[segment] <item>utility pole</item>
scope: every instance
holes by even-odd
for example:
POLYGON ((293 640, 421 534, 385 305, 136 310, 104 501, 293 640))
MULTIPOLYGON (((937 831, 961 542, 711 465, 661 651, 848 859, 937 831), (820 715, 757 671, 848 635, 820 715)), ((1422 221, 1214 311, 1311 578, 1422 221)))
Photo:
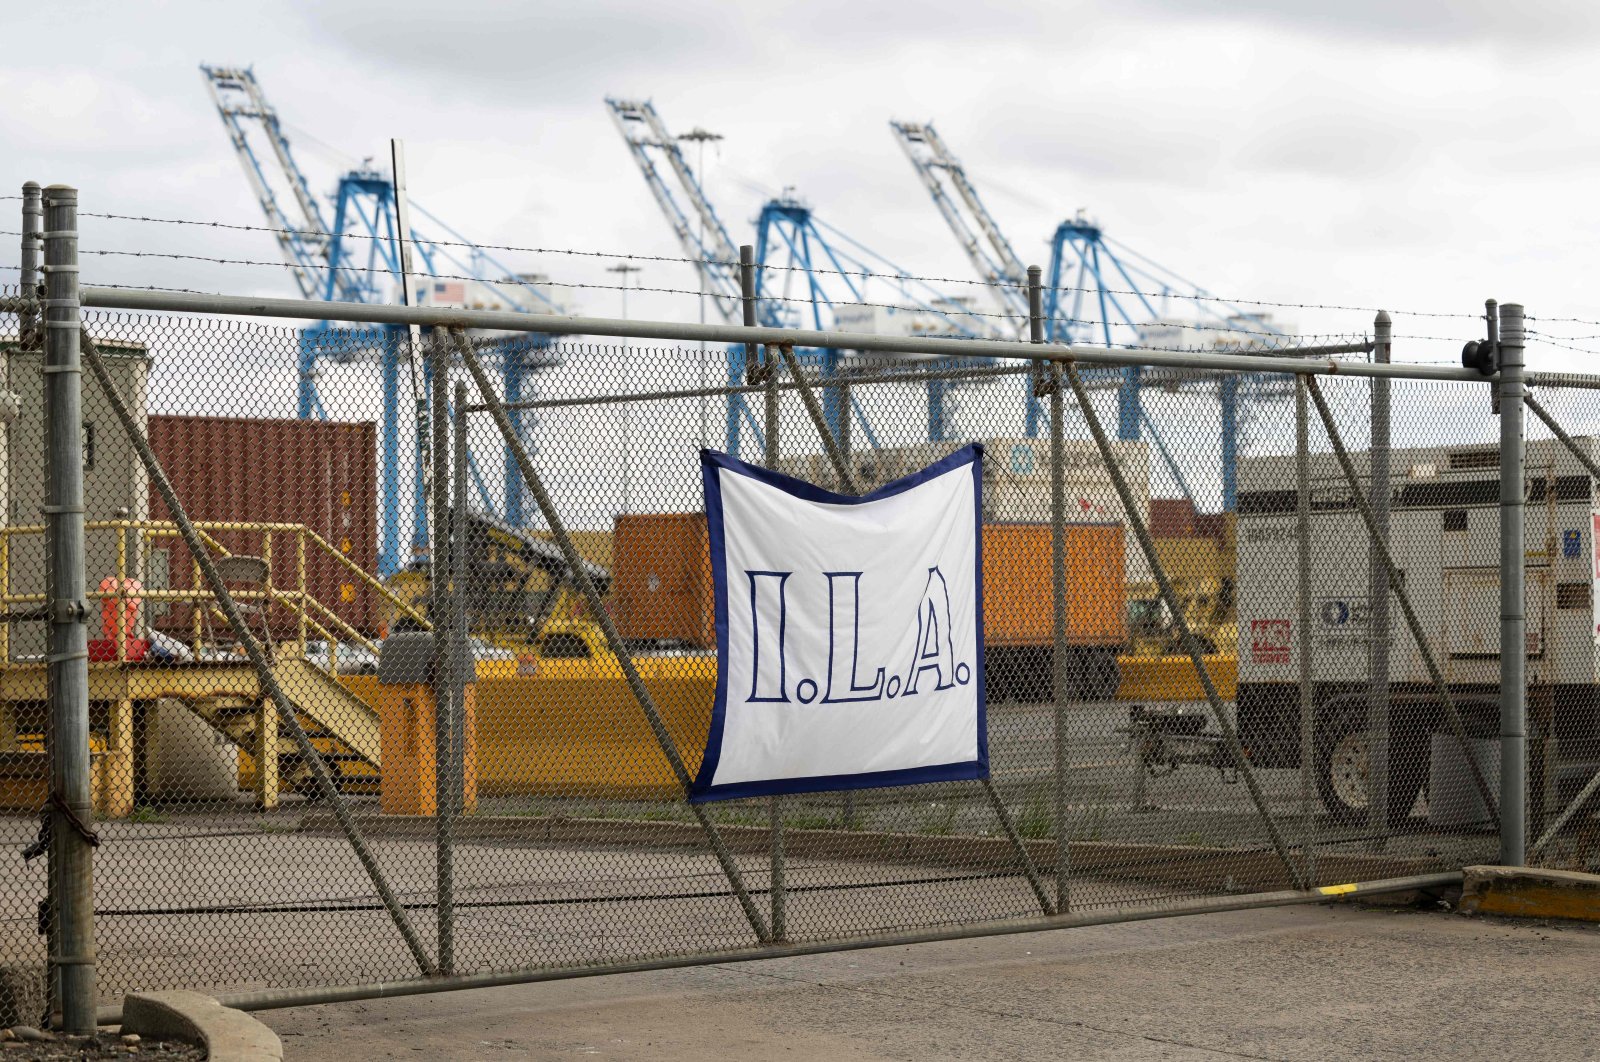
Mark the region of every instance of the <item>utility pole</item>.
MULTIPOLYGON (((703 188, 705 183, 704 150, 707 142, 720 142, 724 136, 697 126, 688 132, 677 136, 677 140, 696 144, 697 150, 696 172, 703 188)), ((709 396, 702 395, 698 398, 700 427, 699 444, 702 449, 709 445, 709 396)), ((697 388, 703 391, 708 387, 708 357, 706 344, 703 339, 699 344, 697 388)), ((706 324, 705 305, 705 271, 696 268, 699 287, 699 324, 706 324)), ((703 216, 699 219, 697 242, 703 251, 704 246, 705 224, 703 216)))
MULTIPOLYGON (((621 405, 622 428, 621 433, 621 512, 631 512, 632 476, 632 404, 624 401, 621 405)), ((606 271, 618 275, 620 279, 621 315, 623 320, 628 320, 627 293, 630 277, 635 277, 643 271, 642 267, 625 262, 621 262, 606 267, 606 271)), ((623 344, 624 361, 622 387, 624 393, 632 388, 631 355, 625 338, 623 344)))

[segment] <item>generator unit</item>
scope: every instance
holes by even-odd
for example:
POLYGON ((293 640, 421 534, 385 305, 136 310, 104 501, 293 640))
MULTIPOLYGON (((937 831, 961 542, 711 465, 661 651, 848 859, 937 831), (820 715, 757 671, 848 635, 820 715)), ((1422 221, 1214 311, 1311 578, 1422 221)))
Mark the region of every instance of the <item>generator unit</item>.
MULTIPOLYGON (((1310 457, 1310 629, 1301 629, 1298 590, 1297 477, 1294 455, 1242 459, 1238 503, 1237 601, 1239 626, 1237 716, 1240 739, 1252 764, 1261 768, 1299 767, 1301 734, 1300 652, 1311 647, 1316 777, 1323 802, 1336 816, 1354 817, 1365 812, 1368 737, 1369 655, 1374 629, 1369 586, 1369 537, 1334 454, 1310 457)), ((1498 446, 1483 444, 1390 450, 1390 549, 1406 592, 1473 739, 1497 736, 1500 656, 1500 494, 1498 446)), ((1526 662, 1530 716, 1548 719, 1544 731, 1557 741, 1557 760, 1575 769, 1600 755, 1596 726, 1600 665, 1600 617, 1596 611, 1600 532, 1594 477, 1555 439, 1527 443, 1525 531, 1526 662)), ((1389 818, 1404 819, 1428 783, 1431 740, 1449 724, 1394 592, 1389 593, 1389 818)), ((1371 498, 1368 452, 1351 453, 1365 497, 1371 498)), ((1587 455, 1600 449, 1591 437, 1577 441, 1587 455)))

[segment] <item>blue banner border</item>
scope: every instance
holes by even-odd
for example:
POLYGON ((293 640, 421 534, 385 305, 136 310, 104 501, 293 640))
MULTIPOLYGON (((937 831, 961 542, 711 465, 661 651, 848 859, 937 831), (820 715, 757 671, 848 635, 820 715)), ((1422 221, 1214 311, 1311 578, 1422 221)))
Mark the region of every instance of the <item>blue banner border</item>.
POLYGON ((722 452, 702 449, 700 455, 713 583, 718 666, 713 711, 704 754, 688 798, 693 803, 764 796, 887 787, 985 778, 989 777, 983 599, 982 443, 970 443, 928 467, 860 496, 842 495, 776 471, 754 466, 722 452), (711 785, 720 757, 727 705, 727 671, 722 665, 728 654, 728 593, 720 470, 756 479, 802 500, 839 505, 860 505, 899 494, 965 465, 971 466, 974 491, 973 517, 975 530, 976 658, 978 753, 976 760, 882 772, 790 778, 711 785))

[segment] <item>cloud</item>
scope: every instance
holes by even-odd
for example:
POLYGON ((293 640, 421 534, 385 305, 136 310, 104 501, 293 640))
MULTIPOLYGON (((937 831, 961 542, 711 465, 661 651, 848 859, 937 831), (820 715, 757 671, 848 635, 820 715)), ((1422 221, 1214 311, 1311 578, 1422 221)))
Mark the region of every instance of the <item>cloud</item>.
POLYGON ((1191 0, 1132 0, 1122 9, 1130 14, 1155 16, 1170 31, 1175 23, 1224 23, 1246 33, 1265 27, 1286 29, 1315 40, 1346 38, 1389 45, 1400 43, 1423 50, 1470 45, 1524 49, 1551 48, 1563 50, 1584 47, 1600 38, 1600 12, 1587 0, 1542 0, 1517 6, 1488 0, 1347 0, 1336 4, 1307 0, 1229 0, 1225 3, 1195 3, 1191 0))
MULTIPOLYGON (((0 183, 66 179, 84 186, 85 202, 127 213, 259 223, 260 213, 203 90, 198 62, 253 62, 319 193, 356 159, 385 153, 389 135, 407 138, 413 194, 463 233, 486 242, 674 256, 679 248, 601 106, 604 93, 652 95, 673 129, 704 125, 728 136, 707 158, 707 185, 739 243, 753 238, 752 220, 767 194, 793 185, 825 219, 904 266, 933 275, 967 276, 968 264, 888 134, 889 117, 936 121, 1024 260, 1043 262, 1055 223, 1087 206, 1112 236, 1220 291, 1272 299, 1470 308, 1500 284, 1572 316, 1596 316, 1585 276, 1596 226, 1583 220, 1600 148, 1576 131, 1594 107, 1595 16, 1586 4, 1289 3, 1039 2, 893 4, 787 0, 751 5, 597 0, 582 5, 390 2, 259 6, 86 4, 77 23, 82 60, 25 52, 0 75, 0 92, 18 104, 0 113, 0 183)), ((277 294, 292 291, 283 269, 105 257, 91 262, 95 278, 277 294)), ((279 254, 269 235, 95 221, 97 246, 270 260, 279 254)), ((608 283, 604 259, 507 253, 508 264, 578 283, 608 283)), ((640 295, 629 300, 632 313, 693 320, 694 298, 640 295)), ((640 278, 648 286, 694 288, 693 270, 661 261, 640 278)), ((618 293, 600 289, 575 296, 586 310, 615 313, 618 293)), ((19 36, 36 39, 47 13, 31 9, 13 23, 19 36)), ((1340 327, 1350 322, 1306 312, 1307 326, 1340 327)))

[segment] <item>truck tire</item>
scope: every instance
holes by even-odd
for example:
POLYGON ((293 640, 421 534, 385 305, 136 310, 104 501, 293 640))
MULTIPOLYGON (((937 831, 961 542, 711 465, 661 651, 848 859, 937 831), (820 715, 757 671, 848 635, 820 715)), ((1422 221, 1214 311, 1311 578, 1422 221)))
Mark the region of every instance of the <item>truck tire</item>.
POLYGON ((1085 699, 1093 701, 1115 700, 1120 682, 1120 673, 1115 652, 1111 650, 1090 650, 1084 663, 1085 699))
MULTIPOLYGON (((1320 797, 1331 818, 1340 823, 1358 822, 1366 819, 1370 745, 1364 707, 1354 703, 1325 710, 1318 719, 1315 735, 1315 776, 1320 797)), ((1427 781, 1427 735, 1416 719, 1406 719, 1402 712, 1390 717, 1403 725, 1390 727, 1389 800, 1387 820, 1390 825, 1400 825, 1408 819, 1412 807, 1427 781)))
POLYGON ((1012 700, 1011 671, 1008 660, 1008 655, 1000 647, 989 649, 985 657, 984 675, 986 699, 991 703, 1000 703, 1012 700))

